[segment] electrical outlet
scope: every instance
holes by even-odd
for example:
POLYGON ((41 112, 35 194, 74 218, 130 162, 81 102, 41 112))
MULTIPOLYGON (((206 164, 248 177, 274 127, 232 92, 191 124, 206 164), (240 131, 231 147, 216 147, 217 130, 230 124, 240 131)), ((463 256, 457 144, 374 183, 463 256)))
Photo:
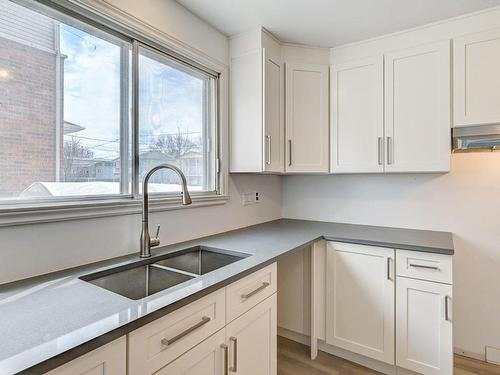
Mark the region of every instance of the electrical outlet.
POLYGON ((254 199, 255 203, 259 203, 260 201, 259 191, 258 193, 257 190, 254 194, 254 199))

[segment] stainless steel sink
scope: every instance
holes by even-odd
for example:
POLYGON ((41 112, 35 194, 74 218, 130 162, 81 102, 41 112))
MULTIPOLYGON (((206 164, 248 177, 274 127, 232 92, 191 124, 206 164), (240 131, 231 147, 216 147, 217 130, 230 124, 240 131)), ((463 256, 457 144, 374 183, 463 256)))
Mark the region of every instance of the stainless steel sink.
POLYGON ((196 247, 186 249, 126 265, 83 276, 80 279, 128 298, 135 300, 140 299, 182 283, 235 262, 248 256, 248 254, 236 253, 196 246, 196 247))
POLYGON ((197 275, 202 275, 230 264, 248 256, 247 254, 239 254, 216 251, 203 247, 198 246, 193 248, 183 250, 177 253, 177 255, 156 262, 155 264, 179 270, 197 275))
POLYGON ((112 272, 101 276, 98 274, 90 275, 82 277, 83 280, 131 299, 137 300, 148 296, 186 281, 191 280, 193 276, 188 275, 169 270, 166 270, 149 264, 123 270, 115 269, 109 271, 112 272))

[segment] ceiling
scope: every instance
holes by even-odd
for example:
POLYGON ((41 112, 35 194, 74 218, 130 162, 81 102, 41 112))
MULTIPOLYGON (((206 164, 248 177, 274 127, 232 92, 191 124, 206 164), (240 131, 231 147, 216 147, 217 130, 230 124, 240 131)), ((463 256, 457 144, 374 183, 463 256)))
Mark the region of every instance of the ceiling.
POLYGON ((261 25, 277 36, 281 41, 318 46, 330 47, 383 35, 498 5, 500 5, 500 0, 176 0, 181 4, 225 34, 231 35, 243 32, 261 25))

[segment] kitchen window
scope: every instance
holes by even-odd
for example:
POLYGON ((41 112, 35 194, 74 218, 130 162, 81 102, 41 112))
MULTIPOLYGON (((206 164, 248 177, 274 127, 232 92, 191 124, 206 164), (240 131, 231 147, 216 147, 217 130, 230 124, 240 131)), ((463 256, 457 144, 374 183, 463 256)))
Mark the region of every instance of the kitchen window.
MULTIPOLYGON (((33 2, 0 0, 0 176, 0 209, 8 205, 33 205, 106 200, 137 200, 141 194, 141 181, 147 170, 161 163, 176 164, 186 175, 189 189, 194 197, 220 194, 218 167, 217 74, 163 47, 115 30, 60 9, 55 9, 33 2)), ((153 197, 171 199, 179 195, 180 185, 176 176, 160 170, 152 178, 150 188, 153 197)))

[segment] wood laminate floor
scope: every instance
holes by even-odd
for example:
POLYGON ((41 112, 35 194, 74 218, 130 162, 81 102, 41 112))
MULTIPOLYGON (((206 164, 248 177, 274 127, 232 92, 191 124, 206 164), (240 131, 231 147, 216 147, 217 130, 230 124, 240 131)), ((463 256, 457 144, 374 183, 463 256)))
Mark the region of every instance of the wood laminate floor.
MULTIPOLYGON (((309 357, 309 347, 282 337, 278 335, 278 375, 356 375, 379 374, 380 373, 324 352, 319 352, 318 357, 312 362, 309 357)), ((454 375, 470 375, 474 374, 483 375, 500 375, 500 366, 494 365, 460 356, 455 355, 454 362, 454 375)))

